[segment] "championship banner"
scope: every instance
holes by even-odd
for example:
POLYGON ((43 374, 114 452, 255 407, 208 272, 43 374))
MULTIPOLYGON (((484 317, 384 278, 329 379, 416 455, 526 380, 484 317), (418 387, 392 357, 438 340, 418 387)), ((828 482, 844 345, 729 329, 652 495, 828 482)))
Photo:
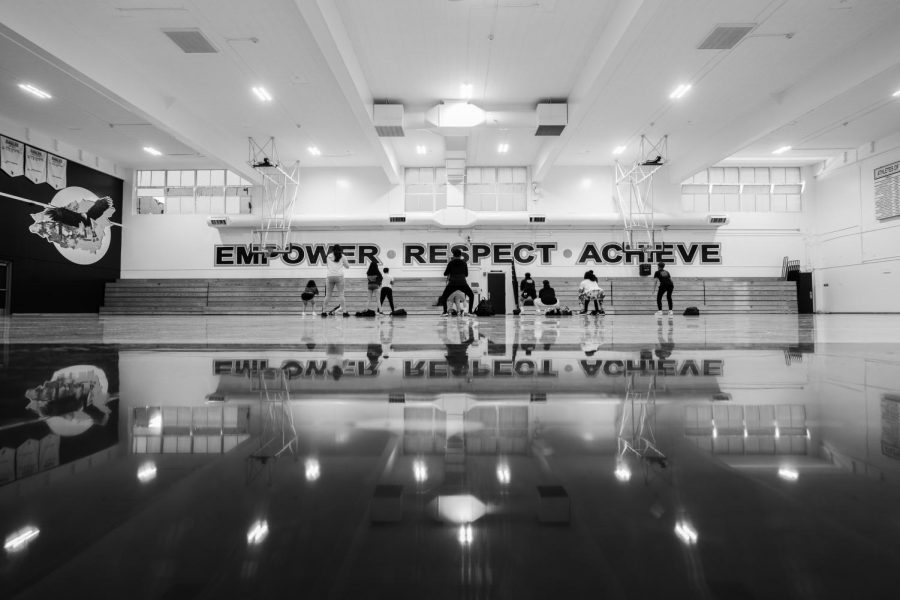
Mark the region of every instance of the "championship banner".
POLYGON ((0 136, 0 168, 10 176, 15 177, 24 175, 24 144, 13 139, 4 136, 0 136))
POLYGON ((46 173, 47 153, 27 145, 25 156, 25 176, 30 180, 36 184, 45 183, 47 178, 46 173))
POLYGON ((67 169, 67 160, 52 154, 48 155, 47 170, 47 183, 56 190, 60 190, 67 187, 66 171, 67 169))

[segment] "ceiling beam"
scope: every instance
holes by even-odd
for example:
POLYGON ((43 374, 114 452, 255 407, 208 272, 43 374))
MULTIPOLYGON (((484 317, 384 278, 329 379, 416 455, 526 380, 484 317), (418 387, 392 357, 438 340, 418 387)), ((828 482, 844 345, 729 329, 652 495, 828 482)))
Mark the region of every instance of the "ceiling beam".
MULTIPOLYGON (((770 95, 766 101, 745 114, 739 115, 713 135, 708 136, 672 161, 668 168, 670 181, 679 182, 756 142, 836 98, 900 65, 900 38, 893 23, 871 32, 848 52, 834 58, 807 77, 776 94, 770 95)), ((886 81, 885 87, 893 91, 892 82, 886 81)), ((883 101, 890 100, 888 92, 883 101)))
POLYGON ((546 176, 593 107, 604 94, 610 93, 607 83, 615 75, 620 63, 638 39, 663 0, 629 0, 619 3, 598 41, 568 96, 568 124, 560 136, 544 144, 532 166, 532 180, 540 182, 546 176))
POLYGON ((400 170, 393 150, 383 143, 376 133, 372 119, 373 98, 346 30, 333 0, 293 0, 322 53, 365 137, 374 151, 376 156, 390 183, 397 185, 401 182, 400 170))

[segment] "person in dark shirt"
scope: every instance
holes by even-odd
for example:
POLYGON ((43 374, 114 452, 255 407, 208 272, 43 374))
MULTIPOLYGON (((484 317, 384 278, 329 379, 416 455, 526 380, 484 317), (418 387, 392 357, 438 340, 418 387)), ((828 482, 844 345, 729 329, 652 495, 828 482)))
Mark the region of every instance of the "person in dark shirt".
POLYGON ((466 263, 462 258, 462 251, 458 248, 453 248, 452 253, 453 257, 448 263, 443 275, 447 278, 447 284, 442 294, 438 300, 438 304, 443 307, 443 314, 448 314, 447 305, 447 299, 453 292, 458 290, 463 292, 468 299, 469 307, 469 314, 473 313, 474 294, 467 282, 468 270, 466 263))
POLYGON ((543 286, 538 293, 539 301, 539 306, 545 310, 547 310, 557 306, 558 302, 555 294, 555 290, 550 286, 550 282, 548 280, 544 280, 542 284, 543 286))
POLYGON ((673 315, 672 293, 674 289, 673 281, 670 273, 665 268, 665 263, 658 263, 658 271, 654 274, 655 286, 658 286, 656 299, 658 310, 655 315, 662 316, 662 298, 665 293, 669 311, 669 315, 673 315))
POLYGON ((535 281, 531 277, 531 273, 525 273, 525 277, 520 284, 520 288, 521 296, 527 307, 529 299, 533 303, 537 296, 535 281))

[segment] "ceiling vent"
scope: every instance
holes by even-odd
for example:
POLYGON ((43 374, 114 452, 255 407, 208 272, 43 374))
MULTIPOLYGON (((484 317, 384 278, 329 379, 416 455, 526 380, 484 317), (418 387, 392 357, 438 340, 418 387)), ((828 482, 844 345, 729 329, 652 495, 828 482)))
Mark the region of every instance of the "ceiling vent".
POLYGON ((732 401, 732 395, 728 393, 714 393, 711 399, 714 402, 732 401))
POLYGON ((225 395, 213 393, 206 395, 205 399, 207 403, 221 403, 226 401, 225 395))
POLYGON ((718 225, 723 225, 728 223, 728 216, 724 215, 708 215, 707 220, 709 224, 718 225))
POLYGON ((751 31, 756 27, 756 24, 742 24, 738 25, 717 25, 707 37, 698 47, 698 49, 705 50, 727 50, 731 49, 735 46, 751 31))
POLYGON ((389 222, 394 223, 402 223, 406 222, 406 216, 400 215, 396 215, 398 216, 390 216, 389 218, 389 222))
POLYGON ((404 108, 402 104, 373 104, 373 120, 378 136, 383 137, 404 137, 405 133, 403 128, 404 108))
POLYGON ((537 119, 537 129, 535 133, 536 136, 559 136, 562 132, 567 124, 567 103, 542 103, 537 105, 536 115, 537 119))
POLYGON ((210 42, 199 29, 193 28, 191 29, 170 29, 162 30, 163 33, 185 53, 217 53, 218 51, 210 42))
POLYGON ((405 403, 406 399, 404 393, 390 393, 388 396, 388 403, 405 403))
POLYGON ((530 215, 528 220, 532 223, 542 223, 546 222, 546 216, 540 215, 530 215))
POLYGON ((228 216, 212 216, 207 218, 207 222, 210 227, 219 227, 228 225, 228 216))

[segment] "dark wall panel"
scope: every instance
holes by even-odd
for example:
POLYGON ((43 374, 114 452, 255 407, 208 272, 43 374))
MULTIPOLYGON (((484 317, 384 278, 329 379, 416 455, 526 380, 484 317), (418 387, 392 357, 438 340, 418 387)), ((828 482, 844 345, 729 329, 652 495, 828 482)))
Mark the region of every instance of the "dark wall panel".
MULTIPOLYGON (((91 264, 77 264, 59 251, 54 243, 29 230, 35 223, 34 216, 43 212, 43 207, 0 195, 0 258, 12 261, 11 309, 12 313, 35 312, 61 313, 70 312, 97 312, 102 304, 105 283, 116 280, 120 276, 121 262, 121 228, 116 226, 106 228, 97 226, 104 236, 110 236, 109 246, 102 258, 91 264)), ((109 197, 115 210, 108 220, 121 224, 123 192, 123 181, 82 165, 69 161, 67 165, 67 190, 75 187, 87 189, 99 198, 109 197)), ((24 176, 12 177, 0 170, 0 192, 46 204, 66 190, 58 191, 46 183, 36 184, 24 176)), ((58 233, 72 235, 92 235, 58 222, 52 225, 58 233)))

